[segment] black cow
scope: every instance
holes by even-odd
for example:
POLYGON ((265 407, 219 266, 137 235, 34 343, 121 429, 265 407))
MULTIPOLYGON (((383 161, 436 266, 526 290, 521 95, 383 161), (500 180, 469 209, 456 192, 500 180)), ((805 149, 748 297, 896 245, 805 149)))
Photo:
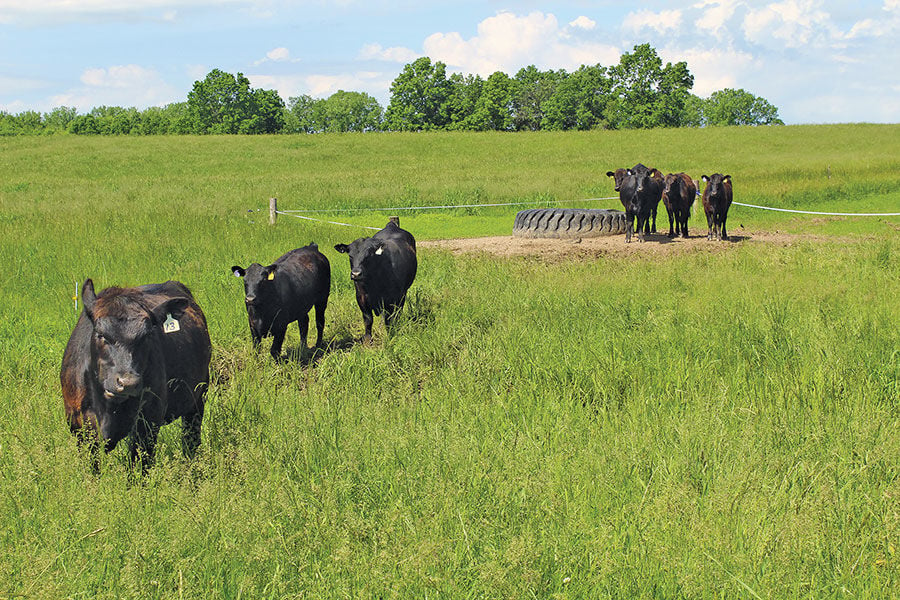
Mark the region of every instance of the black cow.
POLYGON ((130 288, 109 287, 95 295, 92 279, 87 279, 82 292, 83 309, 64 352, 60 376, 66 415, 72 432, 91 444, 95 470, 100 467, 98 453, 101 442, 108 453, 120 440, 130 436, 130 455, 133 463, 139 459, 145 469, 151 464, 159 427, 180 417, 182 421, 182 449, 186 456, 193 456, 199 444, 209 372, 211 346, 205 316, 186 286, 176 281, 130 288))
MULTIPOLYGON (((646 221, 643 228, 644 233, 656 233, 656 219, 659 201, 662 199, 662 190, 664 186, 664 179, 662 174, 658 169, 652 168, 649 170, 659 189, 659 196, 650 199, 649 217, 646 221)), ((620 193, 620 200, 625 206, 625 201, 621 195, 621 187, 623 183, 628 176, 629 172, 640 168, 647 169, 643 164, 639 163, 630 169, 619 168, 614 171, 607 171, 606 176, 614 178, 614 190, 620 193)))
POLYGON ((246 270, 236 265, 230 268, 234 275, 244 279, 245 301, 253 344, 257 348, 263 338, 271 334, 274 338, 270 351, 275 360, 279 359, 287 328, 290 323, 297 321, 303 349, 307 350, 307 338, 309 326, 309 311, 315 306, 317 335, 315 347, 321 347, 325 322, 325 315, 331 283, 330 263, 314 242, 307 246, 287 252, 268 267, 253 262, 246 270))
POLYGON ((727 213, 733 199, 733 191, 730 175, 722 175, 717 173, 710 176, 703 175, 702 180, 707 183, 702 195, 702 201, 709 227, 708 239, 728 240, 726 228, 727 213))
POLYGON ((657 206, 662 194, 661 178, 658 171, 638 163, 634 168, 626 170, 626 175, 620 186, 620 200, 625 208, 626 216, 626 242, 630 242, 632 234, 635 230, 634 221, 637 220, 637 226, 638 240, 644 242, 645 234, 650 232, 648 225, 651 211, 657 206))
POLYGON ((680 234, 684 239, 688 237, 687 223, 690 216, 691 208, 696 195, 696 187, 689 175, 682 173, 666 175, 663 194, 663 201, 668 214, 670 225, 669 238, 680 234))
POLYGON ((337 252, 349 254, 351 277, 355 285, 357 301, 362 312, 365 328, 364 341, 370 340, 373 321, 373 312, 376 317, 384 312, 385 327, 389 332, 392 319, 404 304, 407 292, 414 280, 417 269, 417 263, 415 241, 411 234, 390 221, 384 228, 371 237, 358 239, 349 244, 338 244, 334 246, 337 252))

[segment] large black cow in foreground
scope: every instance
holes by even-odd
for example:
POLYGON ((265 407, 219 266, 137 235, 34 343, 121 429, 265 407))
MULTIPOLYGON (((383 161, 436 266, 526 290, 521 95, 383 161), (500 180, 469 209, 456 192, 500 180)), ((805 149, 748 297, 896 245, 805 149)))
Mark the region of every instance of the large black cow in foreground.
MULTIPOLYGON (((658 169, 650 168, 649 171, 652 178, 655 182, 655 187, 658 191, 657 195, 649 197, 646 204, 649 204, 648 217, 645 221, 642 229, 637 230, 646 233, 656 233, 656 220, 658 205, 662 197, 662 192, 664 185, 664 178, 662 174, 658 169)), ((649 169, 642 164, 639 163, 630 169, 619 168, 614 171, 607 171, 606 176, 614 178, 614 187, 615 191, 620 192, 620 200, 625 208, 627 213, 626 199, 621 195, 621 187, 630 174, 638 170, 649 169)))
POLYGON ((624 178, 619 188, 620 198, 626 213, 626 242, 631 242, 632 232, 637 231, 639 240, 643 242, 645 234, 650 232, 649 223, 651 211, 657 207, 662 194, 662 177, 658 170, 649 168, 639 163, 632 168, 627 170, 624 178), (638 222, 635 230, 635 220, 638 222))
POLYGON ((710 176, 703 175, 702 180, 707 184, 702 194, 702 201, 709 227, 708 239, 728 240, 726 228, 727 213, 733 199, 733 191, 730 175, 722 175, 717 173, 710 176))
POLYGON ((258 346, 263 338, 271 334, 274 338, 270 351, 275 360, 279 359, 287 328, 290 323, 297 321, 302 345, 306 351, 309 325, 309 311, 315 306, 317 336, 316 348, 322 345, 326 311, 331 281, 330 263, 313 242, 308 245, 286 253, 267 267, 253 262, 246 270, 236 265, 231 268, 234 275, 244 279, 245 301, 253 344, 258 346))
POLYGON ((81 435, 92 445, 95 469, 99 467, 97 452, 101 444, 106 451, 112 450, 120 440, 130 436, 130 455, 133 463, 140 460, 145 469, 151 463, 159 427, 181 417, 183 430, 182 447, 185 455, 192 456, 199 444, 205 397, 208 385, 211 348, 205 316, 186 286, 176 281, 130 288, 109 287, 96 295, 92 280, 87 279, 82 292, 83 309, 64 352, 60 377, 66 415, 72 432, 81 435))
POLYGON ((690 216, 691 208, 696 195, 696 187, 691 177, 682 172, 675 174, 666 174, 663 195, 663 201, 668 214, 670 225, 669 238, 680 234, 684 239, 688 237, 687 223, 690 216))
POLYGON ((385 227, 369 238, 360 238, 349 244, 335 244, 336 251, 349 255, 351 278, 355 284, 357 301, 362 312, 365 329, 364 341, 370 340, 373 321, 373 314, 378 317, 383 311, 385 326, 389 332, 392 319, 404 304, 407 292, 414 280, 417 269, 416 247, 414 237, 407 231, 402 229, 393 222, 389 222, 385 227))

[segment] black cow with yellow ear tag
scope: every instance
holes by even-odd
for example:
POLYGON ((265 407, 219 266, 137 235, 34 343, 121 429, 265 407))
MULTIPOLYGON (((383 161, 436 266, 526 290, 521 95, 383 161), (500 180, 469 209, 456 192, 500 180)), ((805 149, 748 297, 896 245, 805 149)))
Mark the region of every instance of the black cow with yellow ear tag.
POLYGON ((385 227, 370 238, 360 238, 349 244, 336 244, 335 249, 339 252, 348 254, 350 262, 350 276, 355 285, 358 304, 362 312, 365 330, 363 341, 370 341, 374 317, 384 313, 385 328, 390 332, 392 319, 404 304, 407 292, 414 280, 417 269, 416 247, 414 237, 407 231, 401 228, 393 222, 389 222, 385 227))
POLYGON ((314 242, 307 246, 290 251, 268 266, 253 262, 247 269, 232 265, 231 272, 244 280, 245 300, 253 346, 258 346, 263 338, 272 335, 274 339, 269 352, 277 361, 280 357, 283 343, 288 325, 292 322, 297 321, 303 350, 307 350, 307 340, 309 325, 309 311, 315 306, 317 335, 316 348, 322 345, 325 317, 331 281, 330 264, 314 242))

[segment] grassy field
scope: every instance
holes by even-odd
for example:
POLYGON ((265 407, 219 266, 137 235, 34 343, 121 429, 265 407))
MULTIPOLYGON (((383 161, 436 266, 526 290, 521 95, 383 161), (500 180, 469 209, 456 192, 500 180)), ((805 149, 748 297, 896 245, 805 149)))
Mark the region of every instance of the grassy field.
MULTIPOLYGON (((844 212, 900 212, 900 126, 833 126, 540 134, 402 134, 261 137, 39 138, 0 139, 0 263, 7 267, 0 298, 0 598, 327 598, 412 597, 481 598, 900 598, 900 217, 810 217, 732 207, 730 227, 795 234, 791 244, 736 243, 719 252, 698 251, 666 258, 608 256, 562 262, 419 250, 419 274, 395 335, 388 339, 379 320, 371 347, 356 343, 363 329, 344 258, 331 248, 366 231, 281 217, 275 228, 266 225, 268 197, 277 196, 283 209, 323 209, 503 202, 566 202, 614 195, 605 171, 640 161, 665 171, 732 174, 736 201, 795 209, 844 212), (190 286, 207 315, 214 347, 213 372, 200 454, 192 463, 181 458, 177 425, 163 428, 156 466, 137 484, 126 470, 124 447, 105 457, 101 476, 91 475, 64 422, 58 375, 62 351, 77 318, 72 292, 88 276, 100 287, 178 279, 190 286), (230 265, 269 261, 314 239, 331 261, 334 276, 325 334, 331 348, 314 359, 299 353, 296 326, 285 341, 293 359, 279 365, 251 349, 240 283, 229 271, 230 265)), ((402 224, 420 239, 509 234, 517 207, 402 212, 402 224)), ((331 211, 324 218, 381 227, 386 213, 331 211)), ((616 208, 616 200, 574 205, 616 208)), ((695 214, 691 232, 706 231, 695 214)))

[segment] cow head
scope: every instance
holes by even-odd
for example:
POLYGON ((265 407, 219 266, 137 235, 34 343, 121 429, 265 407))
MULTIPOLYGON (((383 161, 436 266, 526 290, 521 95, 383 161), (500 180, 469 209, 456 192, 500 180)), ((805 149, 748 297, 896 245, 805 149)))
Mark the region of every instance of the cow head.
POLYGON ((121 403, 141 395, 146 388, 151 386, 149 367, 154 360, 159 360, 160 340, 165 324, 180 319, 190 303, 188 298, 173 298, 156 305, 148 303, 143 293, 135 289, 109 288, 96 295, 91 278, 84 282, 82 297, 85 313, 93 328, 90 345, 91 349, 91 369, 96 375, 103 396, 107 401, 121 403))
POLYGON ((360 238, 349 244, 338 244, 333 247, 339 252, 348 254, 349 258, 351 271, 350 276, 353 281, 364 281, 371 273, 378 272, 386 259, 384 255, 384 240, 373 238, 360 238))
POLYGON ((634 190, 638 193, 643 193, 644 189, 649 189, 654 184, 653 171, 639 164, 633 168, 626 171, 627 178, 632 178, 634 182, 634 190))
POLYGON ((706 183, 709 196, 716 197, 723 195, 726 187, 731 185, 731 175, 724 175, 716 173, 711 176, 704 175, 700 178, 706 183))
POLYGON ((236 265, 231 267, 232 273, 237 277, 243 278, 245 291, 245 301, 252 338, 256 342, 267 336, 274 320, 274 316, 266 307, 277 307, 277 292, 276 288, 277 264, 263 266, 258 263, 252 263, 246 270, 236 265))
POLYGON ((664 193, 668 196, 677 195, 679 189, 682 181, 678 175, 669 173, 671 174, 666 175, 664 181, 664 193))
POLYGON ((614 171, 609 171, 605 174, 609 177, 613 177, 614 181, 614 187, 615 191, 620 191, 621 184, 622 184, 627 174, 627 169, 619 168, 614 171))

